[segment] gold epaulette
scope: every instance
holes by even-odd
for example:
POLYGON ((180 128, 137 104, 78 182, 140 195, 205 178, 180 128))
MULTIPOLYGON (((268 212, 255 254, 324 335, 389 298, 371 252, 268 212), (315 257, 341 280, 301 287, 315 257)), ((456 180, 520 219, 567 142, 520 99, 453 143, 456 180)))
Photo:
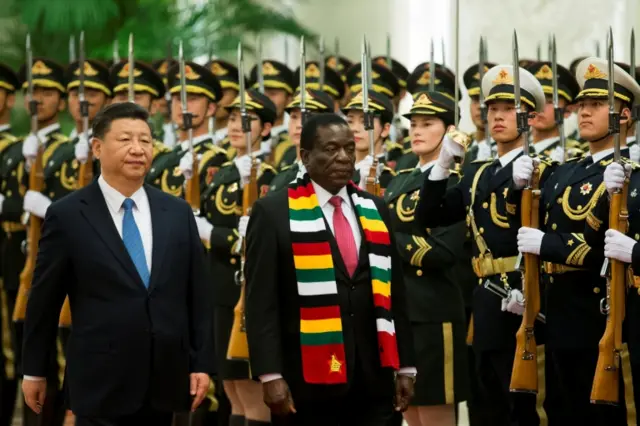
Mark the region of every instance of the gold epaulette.
POLYGON ((19 142, 17 141, 21 140, 17 137, 11 134, 7 133, 0 133, 2 136, 0 139, 2 142, 6 141, 10 144, 15 142, 19 142))
POLYGON ((274 172, 272 173, 277 174, 277 172, 275 168, 265 162, 261 162, 260 165, 260 173, 263 173, 268 170, 274 172))
POLYGON ((61 133, 53 132, 55 133, 51 134, 51 137, 57 141, 66 142, 70 142, 71 140, 65 135, 61 133))
POLYGON ((212 141, 206 144, 207 149, 214 152, 216 154, 223 153, 221 154, 227 155, 227 151, 223 148, 217 145, 212 141))
POLYGON ((222 164, 221 167, 223 167, 233 164, 233 163, 232 159, 231 161, 228 161, 222 164))
POLYGON ((391 168, 386 166, 383 167, 383 172, 385 171, 391 173, 392 176, 396 176, 397 175, 395 171, 391 168))
POLYGON ((406 136, 403 140, 403 142, 410 142, 410 136, 406 136))
POLYGON ((201 172, 205 164, 214 157, 221 154, 225 156, 226 158, 226 151, 223 149, 216 146, 210 146, 205 152, 200 159, 199 164, 199 171, 201 172))
POLYGON ((492 158, 488 158, 486 159, 478 159, 471 161, 471 164, 481 164, 489 162, 493 162, 495 160, 492 158))
POLYGON ((293 168, 293 164, 291 164, 289 165, 284 166, 279 170, 282 172, 283 172, 291 168, 292 166, 293 168))
POLYGON ((551 158, 550 157, 543 154, 538 154, 533 156, 536 158, 542 163, 548 166, 552 165, 558 162, 556 162, 551 158))
POLYGON ((390 141, 392 140, 386 140, 384 144, 387 151, 387 152, 391 151, 395 149, 403 149, 403 146, 400 144, 396 142, 390 141))
POLYGON ((167 147, 164 143, 164 142, 154 139, 153 141, 154 149, 155 153, 163 153, 171 151, 171 148, 167 147))
POLYGON ((414 168, 407 168, 405 169, 401 169, 403 170, 396 171, 396 175, 407 173, 409 173, 416 169, 414 168))
POLYGON ((584 156, 575 156, 577 157, 572 157, 566 160, 565 163, 567 163, 580 160, 584 158, 584 156))
POLYGON ((636 170, 640 168, 640 164, 632 160, 625 157, 622 157, 622 162, 626 164, 630 164, 631 165, 633 170, 636 170))

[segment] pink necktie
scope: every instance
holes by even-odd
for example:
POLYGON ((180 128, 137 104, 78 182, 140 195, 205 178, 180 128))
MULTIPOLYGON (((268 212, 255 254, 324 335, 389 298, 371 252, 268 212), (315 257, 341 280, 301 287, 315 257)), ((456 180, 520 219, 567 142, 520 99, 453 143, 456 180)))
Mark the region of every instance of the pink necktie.
POLYGON ((333 221, 334 235, 344 263, 350 276, 352 276, 356 269, 358 262, 358 258, 356 245, 352 229, 342 210, 342 205, 343 199, 338 196, 333 196, 329 201, 334 207, 333 221))

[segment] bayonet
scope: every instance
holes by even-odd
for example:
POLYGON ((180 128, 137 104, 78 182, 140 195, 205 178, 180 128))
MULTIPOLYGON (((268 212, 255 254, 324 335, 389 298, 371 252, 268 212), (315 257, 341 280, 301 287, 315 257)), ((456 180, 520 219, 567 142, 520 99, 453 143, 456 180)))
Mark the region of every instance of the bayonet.
MULTIPOLYGON (((171 69, 171 64, 173 59, 172 54, 172 43, 170 39, 167 43, 166 50, 166 56, 167 74, 170 67, 171 69)), ((169 90, 165 90, 165 99, 168 105, 169 111, 171 111, 171 96, 172 96, 169 90)), ((168 74, 167 77, 168 79, 168 74)))
POLYGON ((484 39, 484 55, 485 61, 488 61, 488 43, 486 37, 484 39))
POLYGON ((479 48, 479 67, 478 65, 480 91, 479 92, 479 101, 481 114, 481 118, 484 126, 484 131, 485 137, 484 142, 488 147, 490 142, 489 139, 488 123, 487 108, 485 102, 485 97, 482 88, 482 82, 484 75, 485 63, 486 59, 485 54, 485 45, 483 37, 480 37, 479 48))
POLYGON ((519 55, 517 35, 516 31, 514 30, 512 43, 514 82, 514 99, 517 118, 517 126, 519 134, 524 135, 524 145, 523 150, 525 155, 530 155, 530 145, 528 135, 528 114, 526 111, 522 111, 521 92, 519 69, 519 55))
MULTIPOLYGON (((180 85, 180 95, 183 124, 183 129, 187 130, 189 151, 195 158, 193 150, 193 139, 192 118, 192 114, 188 111, 187 106, 186 77, 186 69, 182 41, 179 42, 179 63, 180 85)), ((192 172, 197 174, 197 169, 192 172)), ((242 75, 240 75, 240 80, 242 80, 242 75)))
POLYGON ((391 37, 390 33, 387 33, 386 42, 386 62, 388 69, 392 70, 392 62, 391 41, 391 37))
POLYGON ((538 62, 541 62, 542 60, 541 48, 541 44, 539 41, 537 45, 537 50, 536 57, 538 62))
POLYGON ((257 71, 258 87, 260 92, 263 93, 265 92, 264 83, 263 67, 262 60, 262 42, 261 37, 262 36, 258 35, 257 42, 257 71))
POLYGON ((289 48, 288 37, 286 36, 284 36, 284 62, 288 67, 289 57, 289 48))
POLYGON ((600 44, 596 39, 595 44, 596 57, 600 57, 600 44))
POLYGON ((129 37, 128 50, 128 102, 135 102, 134 74, 135 65, 134 64, 134 52, 133 33, 130 33, 129 37))
POLYGON ((340 53, 340 41, 338 37, 336 37, 334 41, 334 55, 336 56, 336 60, 338 60, 340 53))
MULTIPOLYGON (((640 143, 640 101, 636 100, 632 108, 632 119, 635 124, 635 136, 636 144, 640 143)), ((636 67, 635 44, 635 32, 633 27, 631 32, 630 49, 630 68, 631 77, 636 81, 636 67)))
MULTIPOLYGON (((458 128, 459 120, 459 104, 458 100, 459 90, 459 78, 457 77, 459 74, 459 0, 455 0, 455 37, 454 54, 455 79, 454 98, 455 96, 454 105, 454 121, 456 129, 458 128)), ((444 40, 443 42, 443 66, 444 64, 444 40)))
POLYGON ((443 67, 446 66, 446 53, 445 46, 444 37, 441 37, 441 49, 442 59, 442 63, 441 63, 443 67))
POLYGON ((553 35, 551 47, 552 73, 552 97, 554 109, 554 116, 559 135, 560 146, 563 154, 561 162, 563 164, 566 160, 566 141, 564 129, 564 109, 560 107, 559 101, 558 78, 559 78, 557 68, 557 52, 555 35, 553 35))
POLYGON ((433 39, 432 37, 430 44, 430 51, 429 74, 429 91, 434 93, 435 89, 435 65, 434 48, 434 44, 433 39))
POLYGON ((75 36, 71 34, 69 41, 69 63, 72 63, 76 61, 76 57, 75 40, 75 36))
MULTIPOLYGON (((319 44, 320 62, 319 60, 320 69, 319 90, 324 92, 325 76, 325 46, 324 37, 320 36, 319 44)), ((305 62, 301 62, 300 68, 301 70, 301 74, 303 74, 302 70, 306 67, 306 59, 305 62)))
MULTIPOLYGON (((301 122, 302 126, 305 123, 307 114, 306 107, 306 69, 305 71, 306 63, 306 54, 305 41, 304 36, 301 36, 300 41, 300 69, 299 80, 300 100, 301 122)), ((322 85, 321 88, 322 91, 322 85)))
POLYGON ((112 50, 113 57, 112 55, 113 61, 113 65, 117 64, 120 62, 119 49, 118 40, 116 37, 113 42, 113 52, 112 50))
POLYGON ((79 87, 78 92, 80 107, 80 114, 82 118, 82 131, 85 141, 89 143, 88 133, 89 125, 89 105, 85 95, 85 54, 85 40, 84 31, 82 31, 80 35, 79 46, 79 87))
POLYGON ((362 54, 361 69, 361 80, 363 100, 362 106, 364 115, 364 127, 368 132, 370 148, 369 153, 371 156, 375 158, 375 148, 373 118, 369 108, 369 99, 368 99, 370 87, 370 78, 369 74, 370 70, 370 58, 368 50, 368 45, 366 37, 365 35, 363 38, 362 54))
POLYGON ((614 161, 621 163, 620 137, 620 114, 615 111, 615 99, 614 95, 615 91, 614 86, 614 53, 612 28, 610 26, 607 39, 607 51, 608 73, 608 93, 609 115, 609 134, 614 136, 614 161))
POLYGON ((551 34, 549 34, 548 37, 548 53, 547 57, 548 61, 552 61, 553 51, 553 40, 555 39, 555 35, 554 33, 553 38, 551 34))
POLYGON ((38 138, 37 131, 37 109, 38 101, 34 97, 33 74, 32 70, 33 66, 33 58, 30 34, 27 34, 26 39, 26 70, 28 87, 27 85, 27 99, 29 106, 29 111, 31 119, 31 133, 38 138))

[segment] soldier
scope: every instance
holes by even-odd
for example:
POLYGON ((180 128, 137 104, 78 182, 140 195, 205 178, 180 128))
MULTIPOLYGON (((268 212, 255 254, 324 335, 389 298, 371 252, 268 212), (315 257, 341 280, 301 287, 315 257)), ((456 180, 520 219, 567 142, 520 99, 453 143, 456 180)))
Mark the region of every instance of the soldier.
MULTIPOLYGON (((625 139, 626 145, 629 149, 630 153, 630 159, 635 162, 640 162, 640 145, 637 144, 636 137, 636 129, 635 122, 629 124, 626 134, 621 134, 621 138, 625 139)), ((624 63, 618 62, 614 63, 621 68, 626 72, 631 75, 631 69, 630 65, 624 63)), ((640 68, 637 68, 635 74, 636 80, 640 85, 640 68)))
POLYGON ((352 67, 353 63, 345 57, 341 56, 332 55, 325 58, 325 63, 327 67, 332 69, 336 71, 340 76, 344 84, 344 95, 340 102, 340 108, 346 106, 349 101, 351 97, 351 93, 349 89, 347 78, 347 71, 352 67))
MULTIPOLYGON (((305 69, 305 76, 307 89, 318 90, 325 92, 331 97, 334 102, 334 105, 330 112, 335 112, 341 109, 341 101, 344 97, 345 89, 344 83, 338 73, 330 67, 326 67, 324 71, 324 84, 322 88, 320 86, 320 65, 314 61, 307 61, 305 69)), ((298 67, 294 74, 294 82, 300 82, 300 68, 298 67)), ((296 93, 300 88, 296 87, 296 93)))
POLYGON ((168 91, 168 81, 167 70, 178 63, 173 59, 162 59, 153 62, 152 66, 162 78, 165 88, 165 97, 156 97, 152 102, 152 106, 150 111, 154 114, 158 114, 162 119, 161 131, 157 131, 157 126, 155 132, 160 140, 170 149, 176 145, 176 132, 175 123, 172 122, 171 117, 171 97, 168 91))
MULTIPOLYGON (((385 193, 385 199, 390 211, 396 240, 403 260, 403 270, 408 302, 407 311, 412 325, 418 372, 414 397, 405 416, 409 426, 456 425, 456 404, 467 399, 469 388, 469 378, 466 351, 466 324, 463 298, 458 282, 452 272, 460 268, 470 271, 470 255, 462 262, 457 262, 459 252, 463 251, 466 231, 464 221, 448 227, 426 229, 414 218, 421 186, 436 162, 446 133, 454 129, 454 105, 452 100, 437 92, 416 93, 416 99, 409 113, 404 116, 411 121, 410 133, 413 150, 420 159, 416 168, 401 171, 391 181, 385 193)), ((457 184, 460 176, 453 172, 448 186, 457 184)))
MULTIPOLYGON (((285 113, 286 106, 291 102, 294 91, 295 83, 293 79, 293 72, 284 64, 280 62, 271 60, 266 60, 262 62, 262 71, 264 86, 264 93, 273 103, 276 107, 277 114, 272 129, 271 138, 262 142, 261 150, 268 156, 268 160, 270 164, 275 165, 279 164, 281 157, 291 145, 288 133, 288 117, 285 113)), ((249 74, 253 89, 259 89, 258 72, 257 66, 254 66, 249 74)))
MULTIPOLYGON (((390 71, 397 77, 400 88, 398 95, 391 100, 394 106, 395 114, 390 131, 389 140, 395 143, 401 143, 408 135, 408 129, 403 128, 399 113, 399 104, 405 97, 407 93, 407 80, 409 76, 409 72, 406 67, 396 60, 390 57, 391 63, 390 71)), ((373 62, 385 67, 389 68, 388 60, 386 56, 378 56, 372 59, 373 62)))
MULTIPOLYGON (((485 124, 482 118, 480 99, 480 81, 479 64, 474 64, 467 69, 463 75, 463 81, 470 99, 470 117, 476 130, 473 136, 473 140, 468 152, 466 159, 472 161, 478 159, 482 159, 493 158, 492 148, 496 144, 487 137, 488 129, 485 129, 485 124)), ((491 68, 496 65, 492 63, 485 63, 483 73, 487 72, 489 68, 491 68)))
MULTIPOLYGON (((600 302, 606 290, 606 281, 600 274, 604 253, 588 245, 583 234, 586 223, 597 229, 601 223, 590 219, 589 213, 606 190, 602 174, 613 159, 613 135, 609 133, 607 96, 608 74, 606 60, 590 57, 579 63, 576 69, 576 77, 581 89, 576 99, 581 136, 589 142, 589 154, 583 158, 568 162, 559 167, 543 187, 540 203, 540 217, 545 219, 543 229, 521 228, 518 234, 518 248, 521 252, 538 254, 544 262, 542 281, 546 287, 547 317, 547 341, 564 399, 564 403, 576 424, 611 425, 626 424, 623 407, 590 404, 590 396, 598 355, 598 344, 605 328, 606 316, 601 313, 600 302)), ((614 87, 615 109, 620 112, 621 129, 625 131, 630 122, 630 108, 635 99, 640 99, 640 86, 620 67, 614 66, 614 87)), ((524 186, 515 181, 517 172, 521 181, 527 179, 530 174, 529 167, 514 167, 514 185, 524 186)), ((622 155, 628 157, 628 149, 622 149, 622 155)))
MULTIPOLYGON (((269 191, 276 191, 285 187, 299 176, 305 175, 306 170, 301 161, 299 144, 302 130, 302 116, 300 106, 300 93, 298 92, 291 104, 287 105, 287 112, 289 115, 289 134, 293 145, 286 153, 281 163, 286 162, 289 164, 281 169, 278 174, 271 183, 269 191)), ((332 99, 327 93, 317 90, 307 89, 306 93, 305 106, 307 117, 315 113, 328 112, 333 112, 334 103, 332 99)))
MULTIPOLYGON (((544 110, 535 117, 530 123, 532 129, 531 138, 535 152, 551 158, 554 161, 563 162, 565 158, 571 158, 582 155, 579 142, 572 139, 566 139, 566 154, 560 144, 559 130, 555 120, 553 99, 552 66, 551 62, 538 62, 529 66, 528 70, 539 80, 545 93, 546 102, 544 110)), ((558 98, 559 107, 563 109, 565 119, 571 115, 566 106, 572 104, 580 90, 575 77, 565 68, 557 64, 558 98)))
MULTIPOLYGON (((151 110, 154 100, 164 99, 165 89, 165 84, 160 75, 151 67, 139 61, 134 61, 133 86, 134 84, 134 102, 149 111, 151 110)), ((129 101, 128 97, 129 87, 129 66, 128 62, 122 62, 115 64, 110 68, 110 79, 112 86, 112 92, 114 96, 112 102, 116 103, 129 101)), ((154 139, 153 163, 145 182, 161 190, 161 184, 157 182, 156 171, 159 168, 155 165, 166 155, 172 150, 160 140, 154 139)))
MULTIPOLYGON (((354 135, 355 143, 355 170, 353 179, 363 190, 366 185, 366 179, 369 175, 374 159, 370 154, 370 147, 369 132, 365 129, 364 122, 363 95, 362 92, 355 96, 343 110, 350 128, 354 135)), ((387 138, 393 117, 393 107, 389 98, 382 94, 369 91, 369 108, 374 111, 374 154, 378 160, 380 189, 383 196, 384 190, 395 175, 394 170, 385 165, 385 153, 383 141, 387 138)))
POLYGON ((264 139, 268 139, 277 114, 276 107, 267 96, 255 90, 247 90, 246 95, 246 109, 251 118, 251 142, 252 152, 247 152, 247 143, 242 129, 239 97, 229 106, 228 137, 237 154, 233 160, 225 163, 202 194, 201 216, 195 217, 201 239, 209 249, 212 276, 216 277, 214 284, 214 316, 218 380, 222 380, 225 392, 232 405, 232 414, 229 421, 229 426, 257 426, 270 423, 269 408, 264 404, 260 384, 252 380, 248 362, 227 360, 227 352, 234 316, 233 309, 240 297, 240 287, 235 280, 235 274, 240 268, 240 252, 237 246, 239 235, 244 235, 249 216, 242 216, 243 187, 250 182, 251 156, 260 162, 257 177, 257 185, 261 196, 266 194, 276 173, 264 160, 265 154, 260 151, 260 144, 264 139))
MULTIPOLYGON (((67 137, 60 132, 59 115, 66 108, 66 87, 64 75, 65 68, 48 58, 34 58, 32 69, 33 97, 38 104, 37 113, 37 135, 31 134, 25 138, 22 147, 22 154, 25 160, 25 171, 22 184, 27 188, 29 179, 28 172, 35 161, 40 144, 44 150, 42 157, 43 178, 43 188, 41 192, 27 190, 24 197, 23 206, 24 211, 43 219, 50 204, 75 190, 78 163, 68 162, 69 154, 73 159, 73 146, 67 137)), ((61 425, 64 419, 65 410, 63 404, 64 395, 61 390, 64 374, 64 361, 60 340, 56 344, 58 350, 51 350, 52 371, 59 371, 47 379, 47 396, 43 409, 43 413, 39 416, 25 405, 23 416, 25 425, 47 424, 52 425, 61 425)), ((26 66, 22 65, 19 73, 23 89, 27 89, 26 66)), ((21 331, 21 324, 24 318, 18 318, 17 328, 21 331)), ((21 333, 18 332, 18 344, 21 345, 21 333)))
POLYGON ((205 65, 217 78, 222 88, 222 96, 218 103, 218 107, 215 114, 215 142, 220 146, 227 151, 228 158, 231 159, 235 156, 234 150, 230 150, 230 143, 227 134, 228 130, 227 125, 229 114, 226 107, 232 104, 232 103, 238 95, 239 89, 239 74, 237 66, 222 60, 216 59, 209 62, 205 65))
MULTIPOLYGON (((450 138, 444 138, 438 159, 422 187, 416 215, 424 227, 431 228, 451 225, 466 219, 474 240, 472 265, 480 283, 473 294, 473 343, 483 402, 492 425, 538 425, 535 396, 527 394, 513 394, 509 392, 510 379, 515 350, 515 334, 521 323, 522 308, 517 302, 521 297, 520 274, 515 270, 517 254, 516 239, 517 225, 509 221, 508 212, 512 207, 507 202, 514 160, 522 154, 524 135, 518 131, 514 103, 514 71, 511 65, 499 65, 490 69, 483 77, 482 88, 488 108, 488 119, 492 137, 497 143, 498 159, 473 162, 458 185, 447 189, 447 182, 454 157, 464 158, 464 149, 450 138), (493 286, 510 292, 510 297, 502 299, 488 289, 493 286)), ((544 94, 538 81, 528 72, 520 67, 519 79, 522 90, 522 102, 529 112, 541 111, 545 104, 544 94)), ((545 169, 542 175, 543 182, 548 174, 545 169)))
POLYGON ((24 171, 24 165, 21 149, 22 141, 12 133, 10 122, 11 111, 15 104, 15 93, 20 84, 17 74, 8 66, 0 62, 0 181, 2 182, 0 190, 0 218, 4 232, 0 234, 0 252, 2 256, 0 267, 2 278, 0 289, 0 306, 2 314, 0 318, 0 334, 2 345, 0 356, 0 426, 11 426, 17 393, 18 355, 21 351, 17 347, 12 319, 19 283, 19 276, 24 264, 24 255, 20 247, 26 237, 25 228, 21 221, 23 188, 20 180, 24 171))

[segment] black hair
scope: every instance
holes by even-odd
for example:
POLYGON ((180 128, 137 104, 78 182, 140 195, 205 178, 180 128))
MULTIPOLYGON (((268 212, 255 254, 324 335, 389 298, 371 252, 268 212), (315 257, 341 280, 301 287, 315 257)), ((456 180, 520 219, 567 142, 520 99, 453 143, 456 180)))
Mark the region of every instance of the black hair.
POLYGON ((93 136, 99 139, 104 139, 105 134, 110 130, 112 122, 119 119, 136 119, 141 120, 148 124, 149 114, 146 109, 132 102, 124 102, 120 103, 112 104, 106 107, 97 114, 92 125, 93 136))
POLYGON ((334 125, 341 125, 348 126, 347 122, 340 115, 333 113, 316 113, 308 117, 302 129, 300 140, 300 148, 307 151, 313 150, 317 137, 317 133, 318 129, 334 125))

